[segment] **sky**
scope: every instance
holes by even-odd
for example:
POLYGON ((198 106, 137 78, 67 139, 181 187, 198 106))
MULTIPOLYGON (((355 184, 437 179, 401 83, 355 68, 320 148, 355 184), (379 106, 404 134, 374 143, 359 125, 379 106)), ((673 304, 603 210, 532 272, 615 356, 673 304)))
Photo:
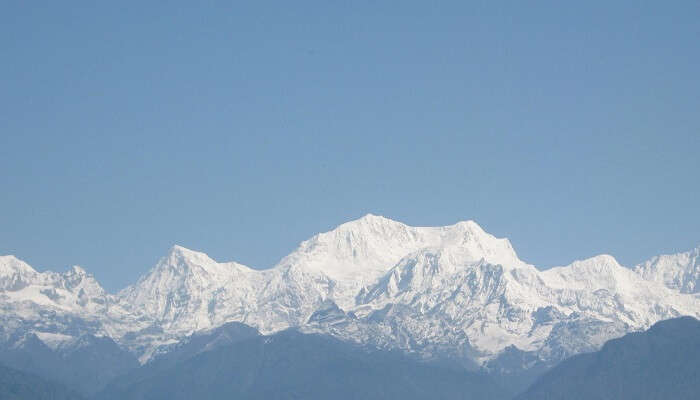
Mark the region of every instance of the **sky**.
POLYGON ((234 260, 255 268, 269 268, 305 239, 370 212, 417 226, 440 226, 471 218, 493 235, 509 238, 521 259, 545 269, 602 253, 613 254, 623 265, 633 265, 654 255, 688 250, 700 244, 700 23, 700 2, 503 2, 327 2, 187 2, 8 2, 0 7, 0 254, 13 254, 40 270, 64 271, 74 263, 88 269, 111 292, 134 282, 175 244, 205 252, 220 262, 234 260))

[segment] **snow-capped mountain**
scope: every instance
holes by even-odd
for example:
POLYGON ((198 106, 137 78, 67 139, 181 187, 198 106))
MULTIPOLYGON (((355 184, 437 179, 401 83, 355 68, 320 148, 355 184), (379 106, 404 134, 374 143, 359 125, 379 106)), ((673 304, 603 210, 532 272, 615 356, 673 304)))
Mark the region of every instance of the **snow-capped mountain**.
POLYGON ((68 271, 62 274, 51 272, 39 273, 26 263, 12 256, 0 256, 0 290, 12 299, 20 301, 27 298, 40 304, 48 304, 69 309, 88 307, 88 303, 92 301, 98 304, 103 303, 98 299, 103 299, 107 294, 93 277, 80 267, 74 266, 68 271))
POLYGON ((317 324, 316 330, 329 331, 348 340, 359 340, 376 345, 395 347, 432 354, 459 351, 477 361, 490 360, 510 345, 523 351, 536 352, 540 359, 556 361, 573 354, 595 350, 607 340, 629 331, 647 328, 656 321, 682 315, 698 315, 700 304, 698 300, 644 279, 633 271, 621 266, 610 256, 600 256, 544 271, 525 264, 512 266, 489 263, 483 260, 476 261, 459 249, 423 249, 406 256, 371 288, 361 293, 352 318, 317 324))
POLYGON ((663 255, 657 256, 635 267, 635 271, 641 275, 646 279, 661 283, 670 288, 685 293, 700 293, 700 245, 691 251, 670 255, 663 255))
POLYGON ((0 304, 3 324, 0 332, 6 338, 16 332, 33 332, 44 341, 61 341, 87 334, 109 337, 146 361, 195 333, 207 331, 231 322, 241 322, 268 334, 294 326, 305 331, 326 333, 344 340, 382 347, 400 349, 426 357, 450 356, 482 364, 494 359, 506 349, 515 349, 551 363, 578 352, 597 350, 606 340, 647 327, 660 320, 683 315, 700 316, 700 298, 694 294, 698 275, 698 249, 677 255, 657 257, 631 270, 620 265, 612 256, 603 255, 543 271, 520 260, 508 240, 491 236, 472 220, 445 227, 413 227, 379 216, 369 215, 310 238, 269 270, 257 270, 234 262, 218 263, 203 253, 176 246, 137 282, 115 295, 107 294, 89 274, 77 267, 63 274, 38 272, 13 256, 0 257, 0 304))
POLYGON ((18 332, 31 332, 47 342, 50 347, 61 341, 70 342, 76 338, 86 334, 119 338, 126 334, 143 328, 147 325, 140 313, 123 307, 116 297, 105 292, 93 276, 76 265, 65 273, 45 272, 38 272, 26 263, 13 256, 1 256, 0 261, 0 311, 0 337, 5 341, 18 332))
POLYGON ((139 308, 162 324, 165 329, 169 329, 184 317, 191 321, 191 329, 196 330, 208 328, 216 324, 219 319, 235 318, 239 315, 244 315, 251 311, 245 308, 255 303, 253 290, 255 278, 262 274, 236 262, 218 263, 203 253, 197 252, 175 245, 166 257, 162 258, 154 268, 134 285, 128 287, 119 293, 120 299, 139 308))
POLYGON ((268 270, 255 270, 234 262, 218 263, 204 254, 176 246, 144 277, 118 294, 121 304, 132 306, 143 312, 172 337, 162 339, 164 344, 175 337, 218 326, 229 321, 243 322, 259 329, 266 334, 290 327, 303 325, 322 302, 329 299, 348 310, 356 306, 356 295, 365 287, 374 283, 406 254, 425 248, 459 248, 469 259, 523 265, 506 239, 497 239, 483 231, 476 223, 469 221, 447 227, 423 228, 412 227, 383 217, 368 215, 360 219, 344 224, 332 231, 319 234, 301 244, 297 250, 281 260, 277 266, 268 270))
POLYGON ((342 307, 353 307, 354 298, 360 288, 373 284, 394 265, 406 255, 427 248, 458 248, 468 257, 474 260, 482 259, 495 264, 522 265, 508 240, 496 238, 485 232, 473 221, 461 222, 451 226, 441 227, 413 227, 379 216, 369 214, 363 218, 343 224, 329 232, 319 234, 301 244, 298 249, 282 260, 275 269, 296 267, 307 272, 326 276, 336 284, 329 293, 330 297, 342 307))

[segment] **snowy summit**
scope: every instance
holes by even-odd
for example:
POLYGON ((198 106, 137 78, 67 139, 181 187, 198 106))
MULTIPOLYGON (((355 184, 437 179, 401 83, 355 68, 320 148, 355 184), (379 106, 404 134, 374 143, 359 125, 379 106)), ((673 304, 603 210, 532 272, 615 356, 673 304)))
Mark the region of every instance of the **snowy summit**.
POLYGON ((610 338, 646 328, 660 320, 683 315, 700 316, 700 299, 698 295, 698 249, 676 255, 660 256, 632 268, 621 266, 612 256, 602 255, 543 271, 519 259, 509 240, 488 234, 473 220, 442 227, 414 227, 382 217, 370 214, 308 239, 271 269, 257 270, 235 262, 218 262, 203 253, 176 246, 134 284, 113 295, 105 292, 92 276, 78 266, 62 274, 38 271, 13 256, 0 257, 0 299, 5 340, 21 331, 33 332, 55 346, 56 339, 67 340, 84 333, 108 337, 146 361, 194 333, 207 331, 230 322, 242 322, 267 334, 295 326, 303 331, 326 333, 345 340, 386 348, 399 349, 429 357, 442 353, 460 354, 479 364, 493 362, 506 348, 514 348, 539 359, 552 362, 576 353, 595 350, 610 338))

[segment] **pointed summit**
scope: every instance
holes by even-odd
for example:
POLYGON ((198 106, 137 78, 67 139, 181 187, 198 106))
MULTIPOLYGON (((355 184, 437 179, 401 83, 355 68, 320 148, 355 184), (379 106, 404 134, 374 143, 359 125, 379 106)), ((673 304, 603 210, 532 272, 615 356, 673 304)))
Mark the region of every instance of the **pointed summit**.
POLYGON ((445 232, 443 241, 451 247, 461 248, 461 250, 469 253, 474 260, 482 258, 487 262, 491 264, 499 264, 507 267, 512 266, 521 266, 526 265, 517 255, 510 241, 506 238, 498 238, 484 230, 479 224, 472 220, 459 222, 454 225, 443 228, 445 232))
POLYGON ((173 245, 165 256, 161 258, 155 267, 151 271, 148 275, 160 275, 164 274, 171 275, 181 275, 198 274, 204 272, 208 272, 213 269, 217 269, 220 264, 211 258, 205 253, 192 250, 179 245, 173 245))
POLYGON ((200 259, 213 260, 205 253, 189 249, 179 245, 173 245, 168 252, 166 258, 189 259, 200 259))
POLYGON ((245 296, 249 288, 247 282, 248 274, 254 273, 250 268, 234 262, 218 263, 207 255, 175 244, 145 276, 141 277, 137 283, 120 291, 117 297, 130 306, 136 307, 167 326, 175 324, 186 333, 196 328, 201 329, 211 327, 213 323, 224 316, 215 314, 216 299, 220 300, 228 290, 245 296))

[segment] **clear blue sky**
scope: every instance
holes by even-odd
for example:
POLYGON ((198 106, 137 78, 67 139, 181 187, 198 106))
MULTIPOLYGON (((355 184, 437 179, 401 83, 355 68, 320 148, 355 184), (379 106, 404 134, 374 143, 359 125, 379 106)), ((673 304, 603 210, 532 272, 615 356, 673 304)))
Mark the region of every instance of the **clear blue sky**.
POLYGON ((217 260, 235 260, 261 269, 273 265, 305 238, 371 211, 413 225, 445 225, 472 218, 494 235, 509 237, 522 259, 543 267, 566 264, 575 259, 609 252, 628 266, 659 253, 686 250, 700 244, 700 2, 567 2, 501 3, 439 2, 270 2, 149 5, 117 2, 15 2, 0 5, 0 254, 14 254, 38 268, 62 271, 74 263, 86 267, 110 290, 120 289, 148 270, 174 243, 207 252, 217 260))

